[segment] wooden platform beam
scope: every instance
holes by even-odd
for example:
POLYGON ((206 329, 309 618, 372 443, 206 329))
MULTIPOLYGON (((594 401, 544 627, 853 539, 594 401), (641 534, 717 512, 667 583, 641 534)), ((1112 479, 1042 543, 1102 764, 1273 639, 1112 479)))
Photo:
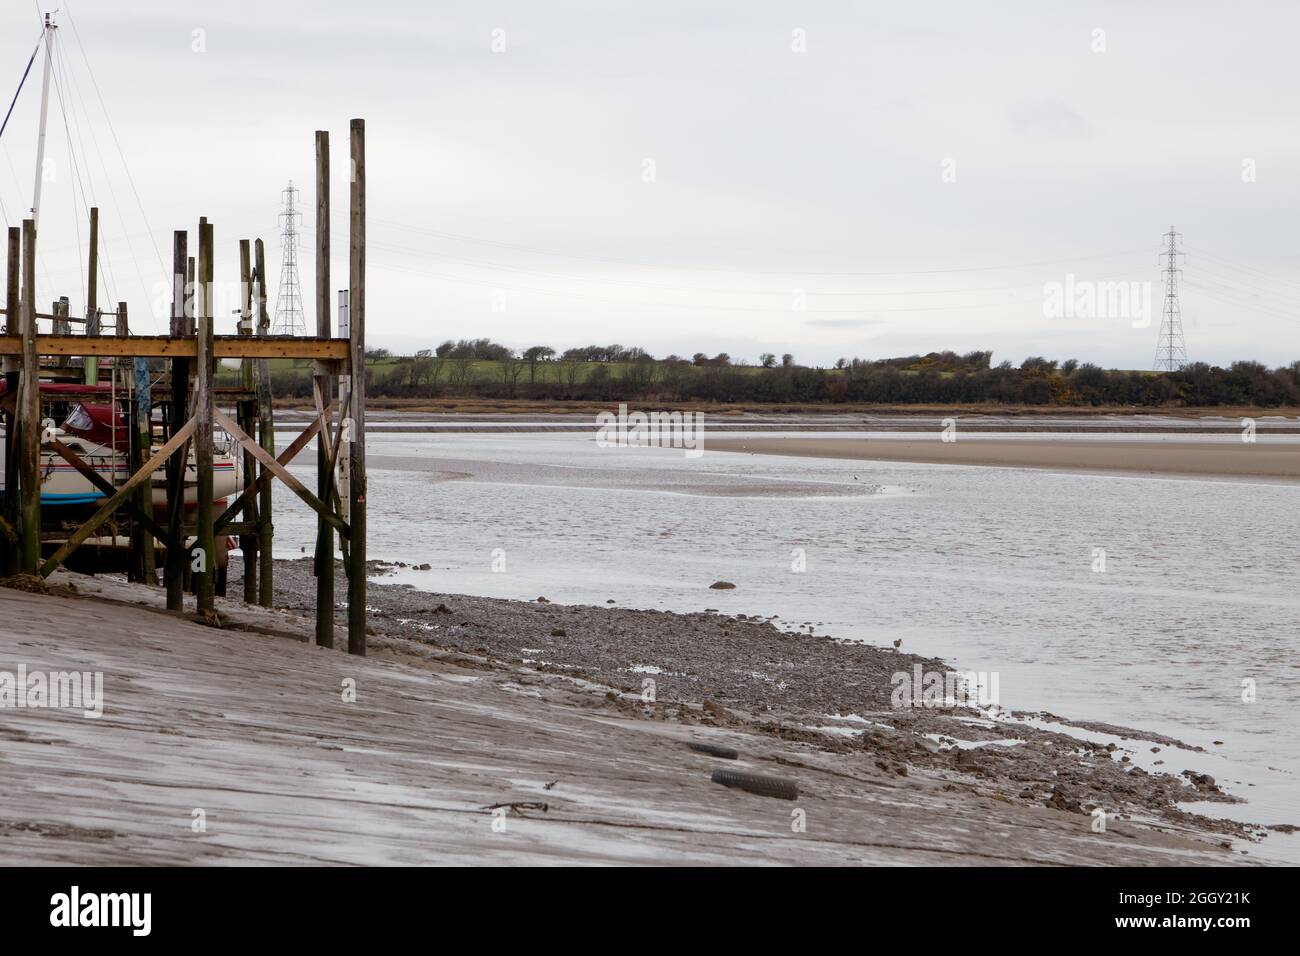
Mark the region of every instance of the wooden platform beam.
MULTIPOLYGON (((164 358, 197 358, 198 343, 194 337, 128 335, 120 337, 107 337, 37 334, 36 351, 39 356, 78 356, 164 358)), ((247 337, 223 335, 214 337, 213 354, 216 359, 235 358, 271 359, 281 358, 312 360, 336 364, 336 375, 348 366, 350 354, 349 340, 308 337, 280 336, 247 337)), ((0 356, 21 356, 21 343, 7 341, 8 336, 0 336, 0 356)))

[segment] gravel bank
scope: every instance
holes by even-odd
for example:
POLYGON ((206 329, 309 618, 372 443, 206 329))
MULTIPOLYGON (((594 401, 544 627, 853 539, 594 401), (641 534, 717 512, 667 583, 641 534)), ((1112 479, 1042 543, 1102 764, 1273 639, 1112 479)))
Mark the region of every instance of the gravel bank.
MULTIPOLYGON (((601 704, 642 719, 736 728, 809 743, 821 751, 867 757, 878 769, 904 778, 911 770, 955 775, 952 789, 1005 801, 1025 801, 1088 817, 1100 807, 1113 819, 1141 819, 1170 830, 1215 833, 1247 840, 1263 835, 1262 828, 1186 814, 1176 806, 1181 800, 1236 802, 1213 781, 1179 765, 1180 756, 1199 749, 1168 737, 1107 725, 1112 741, 1083 740, 1067 732, 1068 722, 1049 714, 980 713, 970 708, 896 709, 891 706, 892 676, 920 664, 926 670, 945 669, 942 661, 820 636, 782 632, 765 620, 711 613, 682 614, 611 607, 568 606, 426 592, 381 581, 392 566, 374 561, 369 589, 370 634, 478 656, 487 665, 555 676, 605 694, 601 704), (1135 763, 1156 745, 1163 765, 1149 773, 1135 763), (1042 717, 1063 727, 1061 732, 1028 726, 1023 717, 1042 717), (655 703, 642 701, 646 679, 654 680, 655 703)), ((315 584, 310 559, 276 562, 276 606, 304 614, 314 613, 315 584)), ((232 561, 232 594, 236 594, 237 563, 232 561)), ((335 594, 346 593, 341 575, 335 594)))

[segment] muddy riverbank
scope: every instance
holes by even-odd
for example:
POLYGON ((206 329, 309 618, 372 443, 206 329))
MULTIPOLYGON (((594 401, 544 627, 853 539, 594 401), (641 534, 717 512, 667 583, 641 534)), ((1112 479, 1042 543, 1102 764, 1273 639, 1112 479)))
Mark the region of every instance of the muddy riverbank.
MULTIPOLYGON (((1180 766, 1179 758, 1198 749, 1168 737, 1120 727, 1075 728, 1056 715, 1007 713, 997 707, 896 707, 896 674, 947 670, 941 661, 775 626, 770 620, 715 613, 680 614, 604 606, 565 606, 542 599, 529 602, 433 593, 382 581, 396 566, 375 562, 367 598, 371 634, 470 654, 503 667, 518 667, 609 690, 605 704, 638 719, 732 727, 808 744, 823 752, 867 758, 876 768, 901 777, 919 770, 959 775, 951 786, 1003 800, 1071 812, 1087 827, 1101 811, 1111 819, 1140 819, 1157 826, 1247 840, 1262 833, 1261 828, 1192 816, 1179 809, 1181 800, 1232 802, 1213 780, 1180 766), (1158 754, 1159 763, 1151 773, 1134 764, 1139 751, 1158 754)), ((315 584, 309 560, 276 562, 276 606, 304 615, 314 612, 315 584)), ((340 576, 335 594, 346 593, 340 576)))

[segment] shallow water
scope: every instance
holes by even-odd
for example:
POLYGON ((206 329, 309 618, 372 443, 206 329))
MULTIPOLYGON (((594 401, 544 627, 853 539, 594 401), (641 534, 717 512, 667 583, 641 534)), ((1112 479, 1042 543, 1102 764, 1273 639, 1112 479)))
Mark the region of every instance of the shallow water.
MULTIPOLYGON (((368 438, 370 556, 434 566, 399 578, 431 590, 591 604, 779 615, 783 624, 887 646, 901 637, 903 650, 944 658, 963 670, 999 672, 1001 705, 1154 730, 1206 747, 1208 754, 1171 756, 1166 770, 1197 769, 1251 802, 1247 807, 1206 807, 1256 823, 1300 823, 1300 720, 1293 705, 1300 697, 1300 484, 1053 473, 1049 471, 708 453, 696 459, 670 449, 598 447, 587 434, 391 434, 368 438), (1243 681, 1254 680, 1258 699, 1243 703, 1243 681), (735 591, 708 589, 718 579, 736 583, 735 591)), ((281 493, 276 517, 277 553, 289 558, 311 550, 315 522, 281 493)), ((1300 860, 1299 836, 1269 838, 1266 852, 1300 860)))

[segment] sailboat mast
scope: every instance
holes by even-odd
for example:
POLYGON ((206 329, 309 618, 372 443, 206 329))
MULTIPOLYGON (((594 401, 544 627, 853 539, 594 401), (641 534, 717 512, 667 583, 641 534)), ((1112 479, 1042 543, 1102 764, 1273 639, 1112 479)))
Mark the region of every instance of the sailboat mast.
POLYGON ((48 109, 53 45, 55 25, 52 21, 51 14, 46 13, 45 18, 44 38, 45 52, 41 103, 32 211, 32 219, 38 226, 42 185, 48 109))

